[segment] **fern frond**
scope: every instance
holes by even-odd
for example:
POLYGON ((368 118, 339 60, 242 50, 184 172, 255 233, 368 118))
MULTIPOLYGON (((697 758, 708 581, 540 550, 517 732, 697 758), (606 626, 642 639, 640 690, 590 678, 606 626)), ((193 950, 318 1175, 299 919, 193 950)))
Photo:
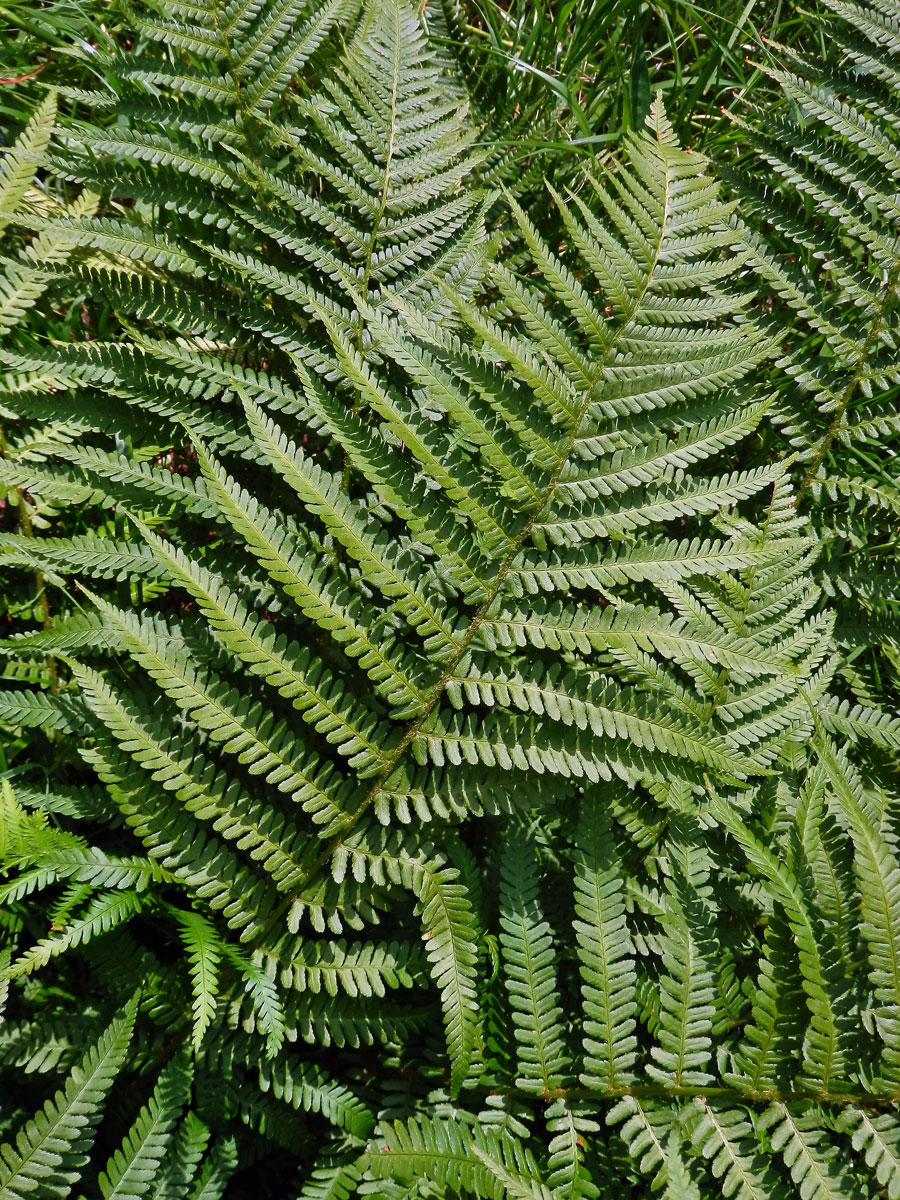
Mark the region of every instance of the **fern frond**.
POLYGON ((38 167, 41 163, 49 144, 55 122, 57 106, 56 94, 50 90, 32 116, 26 128, 14 146, 4 156, 0 173, 0 234, 19 212, 28 191, 31 187, 38 167))
POLYGON ((364 1161, 370 1172, 378 1179, 396 1177, 406 1179, 426 1177, 441 1185, 497 1200, 511 1194, 522 1200, 543 1200, 551 1194, 542 1181, 536 1164, 527 1149, 509 1135, 498 1135, 462 1114, 464 1119, 459 1121, 423 1118, 379 1126, 379 1145, 371 1145, 364 1161))
MULTIPOLYGON (((126 922, 145 907, 146 897, 134 890, 101 892, 94 897, 82 912, 64 924, 58 934, 44 938, 22 953, 4 970, 4 977, 10 979, 34 972, 45 966, 54 956, 61 954, 73 947, 84 944, 126 922)), ((81 898, 80 890, 74 896, 81 898)))
MULTIPOLYGON (((856 545, 834 548, 834 558, 869 569, 873 560, 868 548, 880 545, 895 505, 892 471, 863 458, 865 442, 875 435, 885 456, 897 432, 884 404, 897 380, 897 301, 900 267, 896 237, 896 95, 896 15, 891 4, 835 2, 815 22, 825 35, 821 56, 774 45, 764 68, 783 92, 789 108, 769 115, 752 112, 739 122, 754 150, 754 163, 772 174, 777 184, 764 192, 743 176, 735 178, 746 220, 763 225, 762 231, 741 230, 740 241, 764 284, 787 301, 789 334, 780 367, 779 425, 807 464, 801 489, 821 515, 822 526, 834 535, 859 506, 871 505, 864 528, 857 524, 856 545), (789 240, 817 268, 809 275, 783 249, 789 240), (797 394, 788 402, 787 386, 797 394)), ((858 601, 869 609, 864 591, 858 601)))
POLYGON ((734 837, 749 860, 768 880, 783 908, 797 942, 803 989, 807 997, 810 1025, 807 1035, 803 1070, 826 1090, 836 1081, 844 1078, 848 1069, 846 1054, 847 1020, 838 965, 826 960, 827 947, 821 944, 819 934, 798 884, 786 867, 758 840, 736 812, 715 795, 711 800, 711 811, 724 828, 734 837))
POLYGON ((451 1066, 451 1093, 456 1094, 468 1076, 469 1068, 480 1042, 480 1026, 474 982, 477 958, 474 923, 465 886, 458 882, 458 874, 454 868, 431 862, 411 861, 405 866, 419 900, 427 955, 435 984, 439 988, 451 1066))
MULTIPOLYGON (((159 1175, 157 1195, 173 1200, 191 1193, 202 1159, 209 1146, 211 1138, 210 1129, 189 1109, 184 1119, 177 1128, 167 1158, 159 1175)), ((227 1150, 224 1155, 220 1153, 220 1162, 212 1167, 213 1174, 227 1162, 227 1150)), ((217 1150, 221 1151, 223 1143, 219 1142, 213 1149, 208 1161, 214 1159, 217 1150)), ((230 1165, 232 1172, 236 1164, 233 1160, 230 1165)))
POLYGON ((365 1139, 371 1132, 376 1120, 364 1104, 345 1087, 329 1079, 325 1072, 316 1066, 281 1056, 276 1063, 264 1063, 260 1065, 260 1087, 263 1092, 269 1092, 293 1107, 309 1112, 320 1113, 338 1127, 347 1130, 354 1138, 365 1139))
MULTIPOLYGON (((214 1145, 207 1157, 194 1187, 190 1192, 190 1200, 221 1200, 227 1186, 239 1165, 237 1149, 233 1138, 221 1138, 214 1145)), ((161 1185, 157 1193, 161 1200, 169 1193, 161 1185)))
POLYGON ((884 1044, 884 1068, 887 1078, 894 1079, 898 1069, 898 1014, 900 1010, 900 924, 900 865, 895 852, 869 814, 858 787, 832 746, 824 739, 817 748, 821 762, 840 805, 840 813, 849 825, 855 849, 853 864, 857 875, 863 914, 862 932, 869 949, 871 982, 875 998, 883 1007, 879 1021, 879 1032, 884 1044))
MULTIPOLYGON (((309 511, 319 517, 334 538, 358 564, 368 582, 383 594, 395 599, 397 608, 421 636, 428 638, 427 647, 439 660, 458 649, 458 642, 451 627, 416 579, 411 563, 406 564, 385 535, 374 534, 365 528, 363 511, 342 494, 340 479, 311 462, 293 446, 288 445, 283 452, 282 461, 286 463, 285 478, 309 511)), ((209 463, 210 478, 215 480, 214 465, 209 463)))
POLYGON ((132 1000, 120 1016, 112 1023, 69 1076, 63 1089, 44 1105, 17 1135, 15 1144, 7 1143, 0 1148, 0 1188, 13 1200, 23 1200, 37 1188, 51 1200, 65 1200, 88 1161, 88 1153, 103 1101, 126 1056, 135 1020, 136 1001, 132 1000))
MULTIPOLYGON (((322 564, 312 561, 308 546, 301 558, 301 548, 275 518, 223 476, 215 475, 214 492, 221 500, 223 510, 265 568, 307 615, 330 631, 354 657, 360 657, 377 669, 377 674, 389 681, 403 708, 423 702, 421 688, 407 678, 409 666, 386 646, 374 641, 360 621, 352 619, 347 605, 333 584, 323 578, 322 564)), ((373 566, 373 584, 383 587, 387 571, 399 585, 396 591, 385 589, 390 594, 402 594, 401 611, 413 609, 412 625, 422 625, 429 603, 399 564, 374 561, 384 548, 372 547, 375 552, 366 560, 373 566)), ((431 632, 430 615, 426 615, 424 632, 431 632)), ((295 476, 292 469, 285 477, 294 485, 295 476)), ((216 469, 206 460, 211 474, 216 469)))
POLYGON ((851 1133, 853 1149, 864 1152, 866 1165, 873 1169, 878 1183, 885 1189, 889 1200, 894 1200, 900 1192, 900 1128, 893 1113, 871 1114, 849 1106, 841 1115, 838 1122, 841 1132, 851 1133))
POLYGON ((236 785, 221 773, 208 771, 205 759, 166 735, 157 736, 152 725, 145 724, 137 713, 125 706, 97 673, 74 663, 72 668, 96 714, 126 752, 168 790, 175 792, 179 800, 201 819, 210 821, 225 838, 237 842, 265 864, 279 880, 294 880, 301 870, 280 816, 263 813, 254 801, 239 796, 236 785))
POLYGON ((794 1071, 796 1057, 800 1053, 806 1021, 801 974, 794 957, 794 937, 786 921, 776 913, 768 927, 762 944, 758 975, 753 996, 751 1013, 736 1055, 734 1075, 741 1090, 762 1091, 772 1088, 786 1088, 794 1071))
POLYGON ((580 968, 585 1017, 584 1036, 585 1054, 583 1080, 586 1086, 612 1091, 631 1080, 636 1056, 636 975, 626 923, 624 881, 608 818, 599 803, 589 805, 582 822, 575 868, 575 933, 580 953, 580 968))
POLYGON ((593 1182, 585 1162, 586 1141, 583 1135, 597 1132, 599 1127, 586 1106, 572 1106, 563 1101, 556 1101, 547 1111, 547 1131, 552 1135, 548 1147, 548 1185, 557 1193, 572 1200, 579 1196, 594 1200, 599 1195, 599 1191, 593 1182))
POLYGON ((519 1087, 549 1092, 561 1086, 566 1067, 561 1007, 555 977, 552 933, 540 907, 534 847, 525 832, 514 829, 503 846, 500 897, 500 943, 504 961, 504 977, 512 1012, 520 1072, 519 1087))
POLYGON ((207 920, 198 913, 179 911, 176 915, 180 930, 180 934, 190 965, 190 972, 193 997, 193 1029, 192 1038, 195 1051, 199 1050, 206 1032, 216 1013, 218 991, 221 948, 218 936, 207 920))
POLYGON ((187 1101, 191 1078, 191 1073, 184 1062, 175 1059, 161 1074, 148 1103, 143 1107, 120 1148, 111 1157, 98 1181, 103 1200, 123 1200, 127 1197, 139 1197, 145 1194, 147 1186, 156 1179, 161 1165, 168 1150, 180 1112, 187 1101))
POLYGON ((403 944, 324 942, 320 940, 308 945, 294 945, 289 961, 281 963, 281 979, 294 989, 336 996, 343 992, 350 996, 384 997, 389 989, 413 986, 419 964, 413 947, 403 944))
POLYGON ((803 1195, 811 1200, 839 1200, 846 1195, 849 1181, 845 1164, 838 1160, 838 1146, 822 1144, 828 1140, 822 1113, 813 1106, 797 1114, 780 1104, 771 1106, 760 1118, 760 1127, 769 1132, 773 1149, 781 1153, 795 1183, 803 1195))
POLYGON ((753 1144, 751 1123, 744 1112, 734 1109, 727 1110, 703 1101, 696 1101, 687 1115, 685 1123, 691 1142, 709 1162, 710 1168, 726 1198, 736 1195, 743 1200, 763 1200, 778 1193, 780 1182, 771 1165, 753 1144))
POLYGON ((223 744, 224 750, 237 756, 252 775, 260 775, 301 803, 310 787, 309 765, 304 752, 282 722, 275 724, 264 716, 258 706, 248 707, 229 689, 208 675, 190 655, 184 644, 166 634, 161 636, 149 623, 143 623, 84 589, 105 616, 108 626, 120 632, 124 644, 168 696, 191 717, 213 742, 223 744))
MULTIPOLYGON (((665 909, 660 921, 666 936, 662 952, 658 1044, 651 1047, 652 1064, 648 1064, 647 1073, 653 1078, 676 1087, 687 1086, 702 1087, 710 1081, 708 1067, 711 1054, 715 990, 710 951, 711 914, 706 899, 710 862, 694 830, 689 829, 690 817, 685 809, 683 797, 676 795, 670 820, 666 851, 671 873, 667 879, 665 909)), ((673 784, 671 792, 681 791, 673 784)))
POLYGON ((668 1157, 665 1144, 678 1115, 669 1108, 655 1108, 644 1105, 634 1097, 626 1096, 611 1108, 607 1115, 607 1122, 611 1125, 620 1125, 617 1132, 627 1146, 630 1158, 642 1173, 651 1177, 651 1186, 664 1186, 668 1168, 668 1157))
POLYGON ((323 1165, 314 1167, 297 1200, 348 1200, 360 1182, 361 1174, 355 1164, 342 1164, 332 1165, 326 1161, 323 1165))
MULTIPOLYGON (((21 621, 0 641, 0 723, 15 730, 0 765, 18 787, 0 792, 0 894, 10 1026, 0 1034, 0 1059, 31 1074, 60 1071, 138 983, 142 1039, 125 1075, 125 1049, 102 1051, 133 1090, 163 1058, 164 1073, 111 1120, 107 1166, 84 1155, 96 1109, 64 1092, 0 1159, 8 1171, 55 1120, 66 1127, 11 1194, 63 1194, 86 1163, 104 1199, 213 1200, 260 1185, 315 1198, 592 1200, 648 1188, 676 1199, 840 1199, 896 1190, 900 999, 900 911, 891 644, 876 662, 832 602, 839 591, 864 598, 856 623, 890 643, 895 572, 856 572, 868 535, 900 510, 889 462, 859 447, 894 437, 897 141, 894 0, 866 4, 837 74, 798 52, 773 70, 804 121, 776 113, 760 144, 777 177, 770 237, 745 227, 767 200, 724 201, 706 158, 680 148, 659 99, 611 167, 548 189, 546 208, 483 186, 498 166, 444 37, 454 13, 404 0, 152 0, 101 63, 109 86, 63 92, 74 108, 44 164, 60 185, 28 191, 37 159, 10 152, 15 224, 33 235, 2 267, 3 564, 15 579, 21 621), (51 290, 88 297, 89 335, 34 337, 38 298, 51 290), (754 267, 799 322, 784 339, 782 311, 752 294, 754 267), (805 424, 788 414, 784 378, 816 395, 805 424), (783 434, 797 443, 806 476, 795 493, 783 434), (788 264, 771 247, 781 238, 807 258, 788 264), (812 229, 790 197, 823 219, 812 229)), ((27 135, 46 149, 45 109, 27 135)))

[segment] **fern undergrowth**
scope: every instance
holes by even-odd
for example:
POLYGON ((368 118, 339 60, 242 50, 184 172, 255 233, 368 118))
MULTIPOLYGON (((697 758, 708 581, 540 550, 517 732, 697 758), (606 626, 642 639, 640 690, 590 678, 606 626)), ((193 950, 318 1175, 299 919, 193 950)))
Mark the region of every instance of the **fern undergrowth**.
POLYGON ((439 1197, 875 1200, 900 1197, 900 891, 894 567, 898 124, 900 6, 830 4, 835 62, 772 46, 767 66, 789 103, 773 112, 737 111, 742 157, 722 168, 680 145, 659 98, 615 158, 535 193, 508 148, 516 118, 470 99, 453 6, 426 15, 405 0, 162 1, 127 14, 134 38, 106 53, 99 87, 51 90, 0 169, 1 565, 15 583, 0 648, 0 725, 10 730, 0 795, 2 1063, 13 1090, 2 1117, 1 1200, 87 1196, 191 1200, 279 1194, 304 1200, 439 1197), (67 302, 107 315, 68 340, 40 335, 41 305, 67 302))

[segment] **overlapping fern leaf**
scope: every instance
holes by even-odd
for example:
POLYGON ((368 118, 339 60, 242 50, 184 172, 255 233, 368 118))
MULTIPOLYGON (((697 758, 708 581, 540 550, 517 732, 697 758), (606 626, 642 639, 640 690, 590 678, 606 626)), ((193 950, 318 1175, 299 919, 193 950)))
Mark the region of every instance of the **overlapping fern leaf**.
MULTIPOLYGON (((132 1000, 67 1076, 63 1088, 28 1120, 24 1122, 13 1139, 0 1147, 0 1187, 5 1198, 20 1200, 35 1194, 61 1200, 80 1194, 77 1188, 83 1172, 92 1160, 91 1151, 108 1096, 123 1073, 134 1028, 137 1004, 132 1000)), ((193 1111, 185 1111, 191 1084, 191 1070, 188 1061, 176 1057, 162 1071, 147 1101, 99 1175, 98 1184, 103 1200, 118 1200, 150 1194, 150 1189, 184 1200, 202 1197, 212 1200, 221 1196, 238 1163, 234 1144, 224 1139, 210 1146, 210 1131, 193 1111)))
POLYGON ((307 1162, 299 1196, 596 1197, 666 1186, 670 1196, 865 1197, 893 1184, 900 1018, 896 815, 886 795, 900 728, 876 701, 844 697, 848 669, 816 579, 817 529, 798 509, 789 460, 740 469, 734 449, 760 427, 773 401, 759 383, 774 346, 746 296, 746 270, 771 258, 741 233, 702 157, 679 148, 659 102, 616 168, 551 201, 566 237, 551 246, 512 197, 482 191, 476 136, 457 80, 407 0, 315 5, 196 4, 134 14, 139 50, 116 55, 119 95, 78 95, 82 114, 116 105, 118 124, 67 121, 51 169, 110 197, 100 215, 33 213, 30 226, 69 248, 66 272, 113 304, 119 333, 51 346, 20 344, 5 359, 24 378, 49 372, 86 399, 78 438, 56 438, 19 488, 49 515, 58 498, 98 517, 88 534, 1 537, 0 563, 39 576, 69 600, 0 644, 11 677, 48 687, 0 692, 0 723, 50 730, 55 776, 22 752, 0 802, 4 958, 0 979, 10 998, 0 1057, 29 1078, 75 1074, 0 1160, 31 1185, 33 1148, 53 1123, 53 1194, 64 1195, 83 1165, 86 1131, 66 1118, 66 1099, 114 1043, 138 1079, 166 1067, 121 1120, 122 1145, 96 1180, 101 1195, 218 1196, 237 1163, 250 1176, 260 1154, 307 1162), (138 1045, 101 1029, 137 988, 138 1045), (60 1024, 72 996, 84 997, 77 1027, 60 1024), (102 1039, 80 1067, 75 1044, 102 1039))
MULTIPOLYGON (((0 361, 3 365, 0 387, 0 536, 16 543, 24 570, 10 578, 1 603, 6 632, 37 622, 48 623, 51 613, 47 581, 28 549, 38 531, 48 528, 61 509, 91 499, 93 490, 82 482, 63 478, 51 462, 57 454, 68 452, 93 426, 79 411, 78 373, 47 362, 40 366, 22 366, 22 355, 41 342, 46 311, 58 308, 60 314, 73 307, 73 282, 64 276, 75 244, 68 232, 53 223, 61 219, 76 220, 95 209, 99 198, 86 189, 67 202, 62 189, 45 176, 45 167, 57 112, 56 94, 49 91, 0 163, 0 361)), ((65 697, 58 707, 32 685, 51 687, 58 681, 53 663, 39 655, 4 662, 0 670, 0 726, 50 730, 70 727, 71 710, 64 716, 65 697)))
MULTIPOLYGON (((40 539, 39 565, 64 576, 131 576, 149 606, 133 612, 111 596, 85 592, 98 614, 7 644, 7 650, 54 652, 65 664, 93 737, 85 756, 160 874, 145 891, 97 891, 87 879, 65 912, 65 939, 41 940, 12 960, 10 979, 36 968, 62 947, 119 926, 147 905, 181 931, 189 952, 195 1045, 222 1016, 214 994, 223 970, 249 993, 244 1017, 273 1051, 310 1021, 306 993, 328 982, 355 998, 433 978, 443 1011, 454 1092, 479 1068, 482 1038, 475 1004, 476 924, 465 875, 417 834, 419 824, 515 810, 522 771, 554 777, 557 800, 599 780, 748 779, 768 770, 767 738, 790 722, 732 737, 694 704, 672 705, 665 661, 702 663, 740 651, 726 622, 709 635, 678 616, 658 590, 677 580, 763 567, 804 542, 794 529, 777 538, 738 522, 709 538, 708 516, 773 488, 782 468, 737 473, 705 465, 755 427, 765 408, 742 381, 769 346, 730 295, 729 214, 698 157, 678 149, 661 109, 630 149, 631 167, 591 186, 591 200, 557 198, 576 261, 563 263, 513 207, 534 267, 528 283, 496 264, 494 317, 469 299, 485 264, 478 189, 463 186, 472 169, 451 80, 441 108, 415 16, 403 7, 371 3, 335 75, 300 112, 346 167, 333 167, 284 122, 270 136, 298 145, 288 171, 275 175, 240 152, 237 183, 217 189, 233 216, 201 242, 202 224, 161 232, 141 215, 65 224, 91 257, 87 268, 143 321, 128 344, 76 346, 69 355, 104 388, 185 423, 199 475, 186 479, 96 450, 78 462, 130 505, 129 541, 40 539), (321 932, 362 931, 384 909, 400 912, 415 897, 427 937, 424 958, 403 940, 387 959, 366 939, 331 942, 321 932), (296 221, 330 222, 342 247, 326 264, 285 231, 281 209, 296 221), (191 296, 210 299, 202 346, 188 328, 164 328, 191 310, 191 296), (249 225, 251 187, 259 252, 232 251, 249 225), (368 127, 377 129, 380 175, 362 149, 368 127), (266 337, 267 372, 231 360, 261 352, 266 337), (213 523, 217 536, 206 551, 193 532, 213 523), (183 380, 203 371, 203 384, 184 397, 183 380), (388 47, 396 74, 375 69, 388 47), (84 651, 124 656, 89 664, 84 651), (325 175, 314 196, 304 178, 325 175)), ((153 186, 179 192, 179 166, 163 155, 153 186)), ((794 675, 799 650, 772 659, 772 673, 794 675)), ((777 705, 778 683, 742 716, 777 705)), ((312 1016, 311 1041, 339 1036, 312 1016)), ((91 132, 69 140, 99 151, 91 132)))
MULTIPOLYGON (((467 758, 489 781, 525 764, 574 778, 658 773, 661 756, 694 777, 694 764, 740 775, 755 770, 752 759, 698 729, 691 715, 660 714, 637 690, 624 694, 570 651, 604 644, 608 605, 625 605, 615 636, 649 638, 649 622, 666 620, 638 603, 645 584, 770 561, 783 550, 737 527, 725 538, 635 539, 635 532, 677 520, 682 529, 771 486, 781 469, 707 475, 684 472, 752 429, 762 412, 741 389, 740 379, 765 347, 757 330, 743 319, 721 324, 729 305, 718 285, 740 261, 711 255, 731 237, 712 184, 676 146, 659 112, 655 138, 634 143, 635 174, 616 177, 622 205, 597 188, 620 233, 610 238, 583 200, 563 208, 582 262, 606 289, 612 320, 518 215, 546 291, 522 285, 500 265, 493 276, 520 325, 536 339, 538 354, 452 291, 459 319, 473 326, 485 349, 472 353, 401 291, 390 293, 398 318, 357 295, 359 318, 386 364, 369 368, 350 323, 320 307, 344 379, 355 387, 357 414, 337 413, 318 399, 332 435, 316 458, 300 448, 297 417, 279 426, 245 386, 246 442, 274 469, 299 516, 287 521, 254 498, 210 450, 203 426, 189 421, 204 479, 191 490, 249 553, 257 595, 283 594, 299 617, 325 630, 339 655, 333 667, 304 646, 284 641, 236 595, 219 569, 148 530, 146 563, 186 588, 223 647, 290 701, 339 758, 314 759, 277 724, 259 729, 260 713, 185 659, 178 641, 202 636, 110 614, 117 637, 211 738, 301 802, 329 838, 354 825, 383 792, 400 796, 414 783, 407 759, 439 770, 467 758), (514 647, 501 647, 494 630, 526 624, 530 641, 565 653, 526 665, 514 647), (350 670, 366 672, 373 699, 343 681, 350 670), (594 594, 600 622, 587 621, 582 610, 594 594), (573 330, 563 328, 560 306, 572 309, 573 330), (403 457, 385 453, 391 443, 405 446, 403 457), (659 425, 679 431, 670 442, 659 425)), ((275 849, 276 827, 243 821, 234 831, 287 888, 304 874, 293 855, 275 849)), ((95 711, 128 742, 135 715, 119 709, 106 683, 83 671, 78 675, 95 711)), ((149 763, 169 739, 141 727, 149 763)), ((174 746, 164 756, 175 788, 179 756, 174 746)), ((125 564, 112 546, 101 573, 125 564)), ((72 546, 68 566, 78 567, 80 547, 72 546)))
MULTIPOLYGON (((350 331, 359 352, 366 346, 354 300, 387 285, 413 303, 441 304, 435 281, 452 279, 463 292, 477 279, 483 230, 479 189, 465 186, 477 162, 464 97, 432 49, 412 8, 402 2, 359 5, 345 2, 310 8, 308 36, 295 11, 274 12, 255 6, 223 16, 214 4, 202 17, 210 38, 208 70, 222 81, 233 107, 209 104, 163 63, 151 75, 158 96, 145 96, 143 61, 129 54, 116 64, 128 99, 116 107, 130 119, 121 133, 85 124, 68 127, 63 162, 73 176, 102 186, 120 158, 133 161, 131 180, 114 178, 118 196, 126 187, 134 205, 126 213, 81 223, 74 232, 81 244, 107 256, 108 268, 94 267, 121 310, 174 326, 186 339, 177 346, 148 337, 132 346, 93 346, 87 359, 107 386, 116 381, 130 401, 145 374, 154 375, 154 393, 171 394, 178 379, 215 374, 194 398, 207 400, 243 380, 252 394, 285 388, 279 407, 307 411, 318 386, 306 373, 341 373, 315 331, 330 320, 350 331), (255 99, 271 69, 275 36, 305 47, 289 56, 293 75, 339 23, 348 41, 342 56, 328 55, 317 88, 292 95, 277 117, 255 99), (153 276, 135 278, 127 262, 154 264, 153 276)), ((165 44, 181 17, 138 20, 140 30, 165 44)), ((222 415, 208 433, 218 441, 235 439, 234 424, 222 415)), ((184 413, 157 403, 157 414, 179 420, 184 413)), ((203 42, 191 48, 203 60, 203 42)))
MULTIPOLYGON (((29 343, 35 344, 35 308, 52 295, 55 271, 66 267, 75 244, 69 234, 54 223, 61 219, 77 220, 94 210, 98 198, 87 190, 66 206, 38 177, 45 163, 56 117, 56 96, 51 91, 35 111, 26 129, 5 155, 0 166, 0 230, 4 254, 0 279, 0 359, 15 363, 29 343), (28 233, 43 226, 40 232, 29 238, 28 233)), ((44 526, 60 505, 79 503, 88 498, 90 489, 45 475, 45 461, 77 440, 89 426, 77 415, 75 398, 67 388, 76 381, 73 375, 47 364, 44 369, 5 370, 0 397, 3 426, 0 463, 0 487, 4 499, 19 508, 19 524, 27 536, 33 528, 44 526)))
POLYGON ((705 805, 684 784, 654 789, 639 800, 618 784, 601 784, 553 828, 553 839, 514 820, 494 825, 502 871, 498 886, 489 857, 481 884, 497 897, 501 985, 485 983, 494 1026, 512 1035, 492 1039, 487 1082, 462 1097, 452 1113, 441 1107, 382 1123, 371 1139, 365 1165, 373 1175, 401 1183, 423 1178, 479 1196, 631 1196, 634 1184, 668 1196, 833 1197, 891 1195, 897 1184, 896 1040, 900 985, 895 968, 900 894, 896 843, 884 830, 877 785, 864 783, 845 755, 810 724, 781 763, 794 785, 762 785, 744 794, 711 792, 705 805), (851 846, 841 834, 845 819, 852 825, 851 846), (568 929, 576 931, 577 954, 568 944, 568 929))
MULTIPOLYGON (((0 162, 0 338, 0 362, 10 355, 14 359, 36 338, 39 306, 54 296, 55 271, 66 266, 74 244, 67 233, 52 226, 31 237, 35 225, 65 217, 76 219, 96 207, 97 198, 86 191, 69 205, 58 199, 40 177, 47 155, 56 115, 56 96, 51 91, 37 108, 27 126, 0 162)), ((74 411, 73 396, 67 387, 75 381, 48 364, 44 369, 5 370, 0 391, 0 497, 7 511, 7 523, 26 539, 47 523, 61 505, 83 501, 88 494, 83 486, 62 483, 45 470, 46 460, 78 439, 86 426, 74 411)), ((47 603, 40 572, 29 576, 20 594, 6 597, 11 615, 30 618, 33 612, 45 613, 47 603)))
MULTIPOLYGON (((756 240, 755 266, 806 324, 810 340, 794 341, 783 364, 797 385, 783 416, 791 420, 786 432, 808 459, 813 479, 833 449, 848 448, 841 461, 853 461, 855 450, 892 429, 890 408, 876 400, 896 383, 893 338, 897 286, 891 146, 894 136, 890 115, 893 84, 888 65, 899 48, 891 42, 891 5, 857 6, 834 3, 822 21, 841 56, 832 63, 779 46, 768 70, 792 104, 783 115, 767 114, 764 128, 753 129, 753 140, 780 186, 757 198, 774 230, 784 233, 801 256, 794 264, 767 251, 766 243, 756 240), (809 200, 819 216, 815 222, 804 220, 798 208, 802 198, 809 200), (866 199, 863 206, 848 203, 851 189, 866 199), (813 273, 802 267, 818 260, 825 264, 813 273)), ((832 460, 826 476, 835 474, 832 460)))
MULTIPOLYGON (((740 115, 753 151, 738 186, 746 229, 741 235, 766 294, 774 303, 771 320, 784 331, 777 420, 805 466, 799 493, 812 499, 820 538, 830 544, 823 576, 832 595, 852 598, 841 620, 848 647, 877 645, 893 635, 893 565, 882 549, 890 545, 897 512, 897 485, 891 466, 897 443, 897 345, 900 260, 897 237, 897 105, 900 8, 890 3, 829 3, 816 19, 828 56, 773 46, 764 68, 784 93, 779 109, 740 115), (771 184, 759 186, 759 169, 771 172, 771 184)), ((854 682, 861 699, 865 694, 873 663, 860 660, 854 682)))

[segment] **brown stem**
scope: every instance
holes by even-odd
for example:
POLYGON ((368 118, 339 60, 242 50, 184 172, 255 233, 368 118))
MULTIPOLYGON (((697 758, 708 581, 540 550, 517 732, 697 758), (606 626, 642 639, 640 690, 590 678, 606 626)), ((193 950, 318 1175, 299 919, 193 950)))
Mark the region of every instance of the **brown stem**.
POLYGON ((804 1090, 752 1089, 745 1091, 735 1087, 719 1086, 667 1086, 663 1084, 641 1085, 637 1084, 608 1089, 594 1089, 581 1087, 559 1088, 537 1094, 521 1088, 477 1089, 479 1095, 508 1097, 525 1100, 539 1098, 549 1101, 560 1099, 573 1102, 606 1100, 612 1101, 626 1097, 632 1097, 639 1100, 667 1100, 675 1097, 679 1098, 717 1100, 755 1105, 813 1103, 835 1106, 857 1105, 866 1108, 896 1107, 900 1102, 900 1092, 889 1094, 872 1093, 867 1091, 841 1092, 804 1090))
POLYGON ((47 59, 41 65, 29 72, 19 76, 11 77, 0 77, 0 85, 13 85, 23 82, 40 74, 47 66, 51 61, 51 57, 48 53, 47 59))

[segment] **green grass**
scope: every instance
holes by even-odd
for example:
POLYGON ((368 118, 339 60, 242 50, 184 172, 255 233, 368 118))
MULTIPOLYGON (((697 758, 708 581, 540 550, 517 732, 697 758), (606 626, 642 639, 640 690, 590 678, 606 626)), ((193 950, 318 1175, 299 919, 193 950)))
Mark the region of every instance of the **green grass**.
POLYGON ((555 102, 561 109, 556 138, 541 135, 532 141, 532 148, 589 153, 616 143, 623 133, 642 124, 654 92, 662 91, 669 115, 683 140, 697 144, 728 136, 730 126, 723 111, 737 99, 749 97, 765 82, 754 64, 764 52, 763 38, 810 45, 817 36, 806 16, 784 0, 729 0, 709 6, 684 0, 653 4, 638 0, 503 0, 482 0, 465 4, 463 31, 473 47, 472 77, 488 101, 505 91, 529 115, 555 102))
POLYGON ((37 3, 33 0, 5 0, 0 6, 0 134, 5 145, 24 122, 46 86, 90 86, 92 72, 81 52, 86 51, 89 57, 94 49, 106 41, 106 31, 119 21, 111 4, 91 4, 86 0, 52 0, 48 3, 37 3))

